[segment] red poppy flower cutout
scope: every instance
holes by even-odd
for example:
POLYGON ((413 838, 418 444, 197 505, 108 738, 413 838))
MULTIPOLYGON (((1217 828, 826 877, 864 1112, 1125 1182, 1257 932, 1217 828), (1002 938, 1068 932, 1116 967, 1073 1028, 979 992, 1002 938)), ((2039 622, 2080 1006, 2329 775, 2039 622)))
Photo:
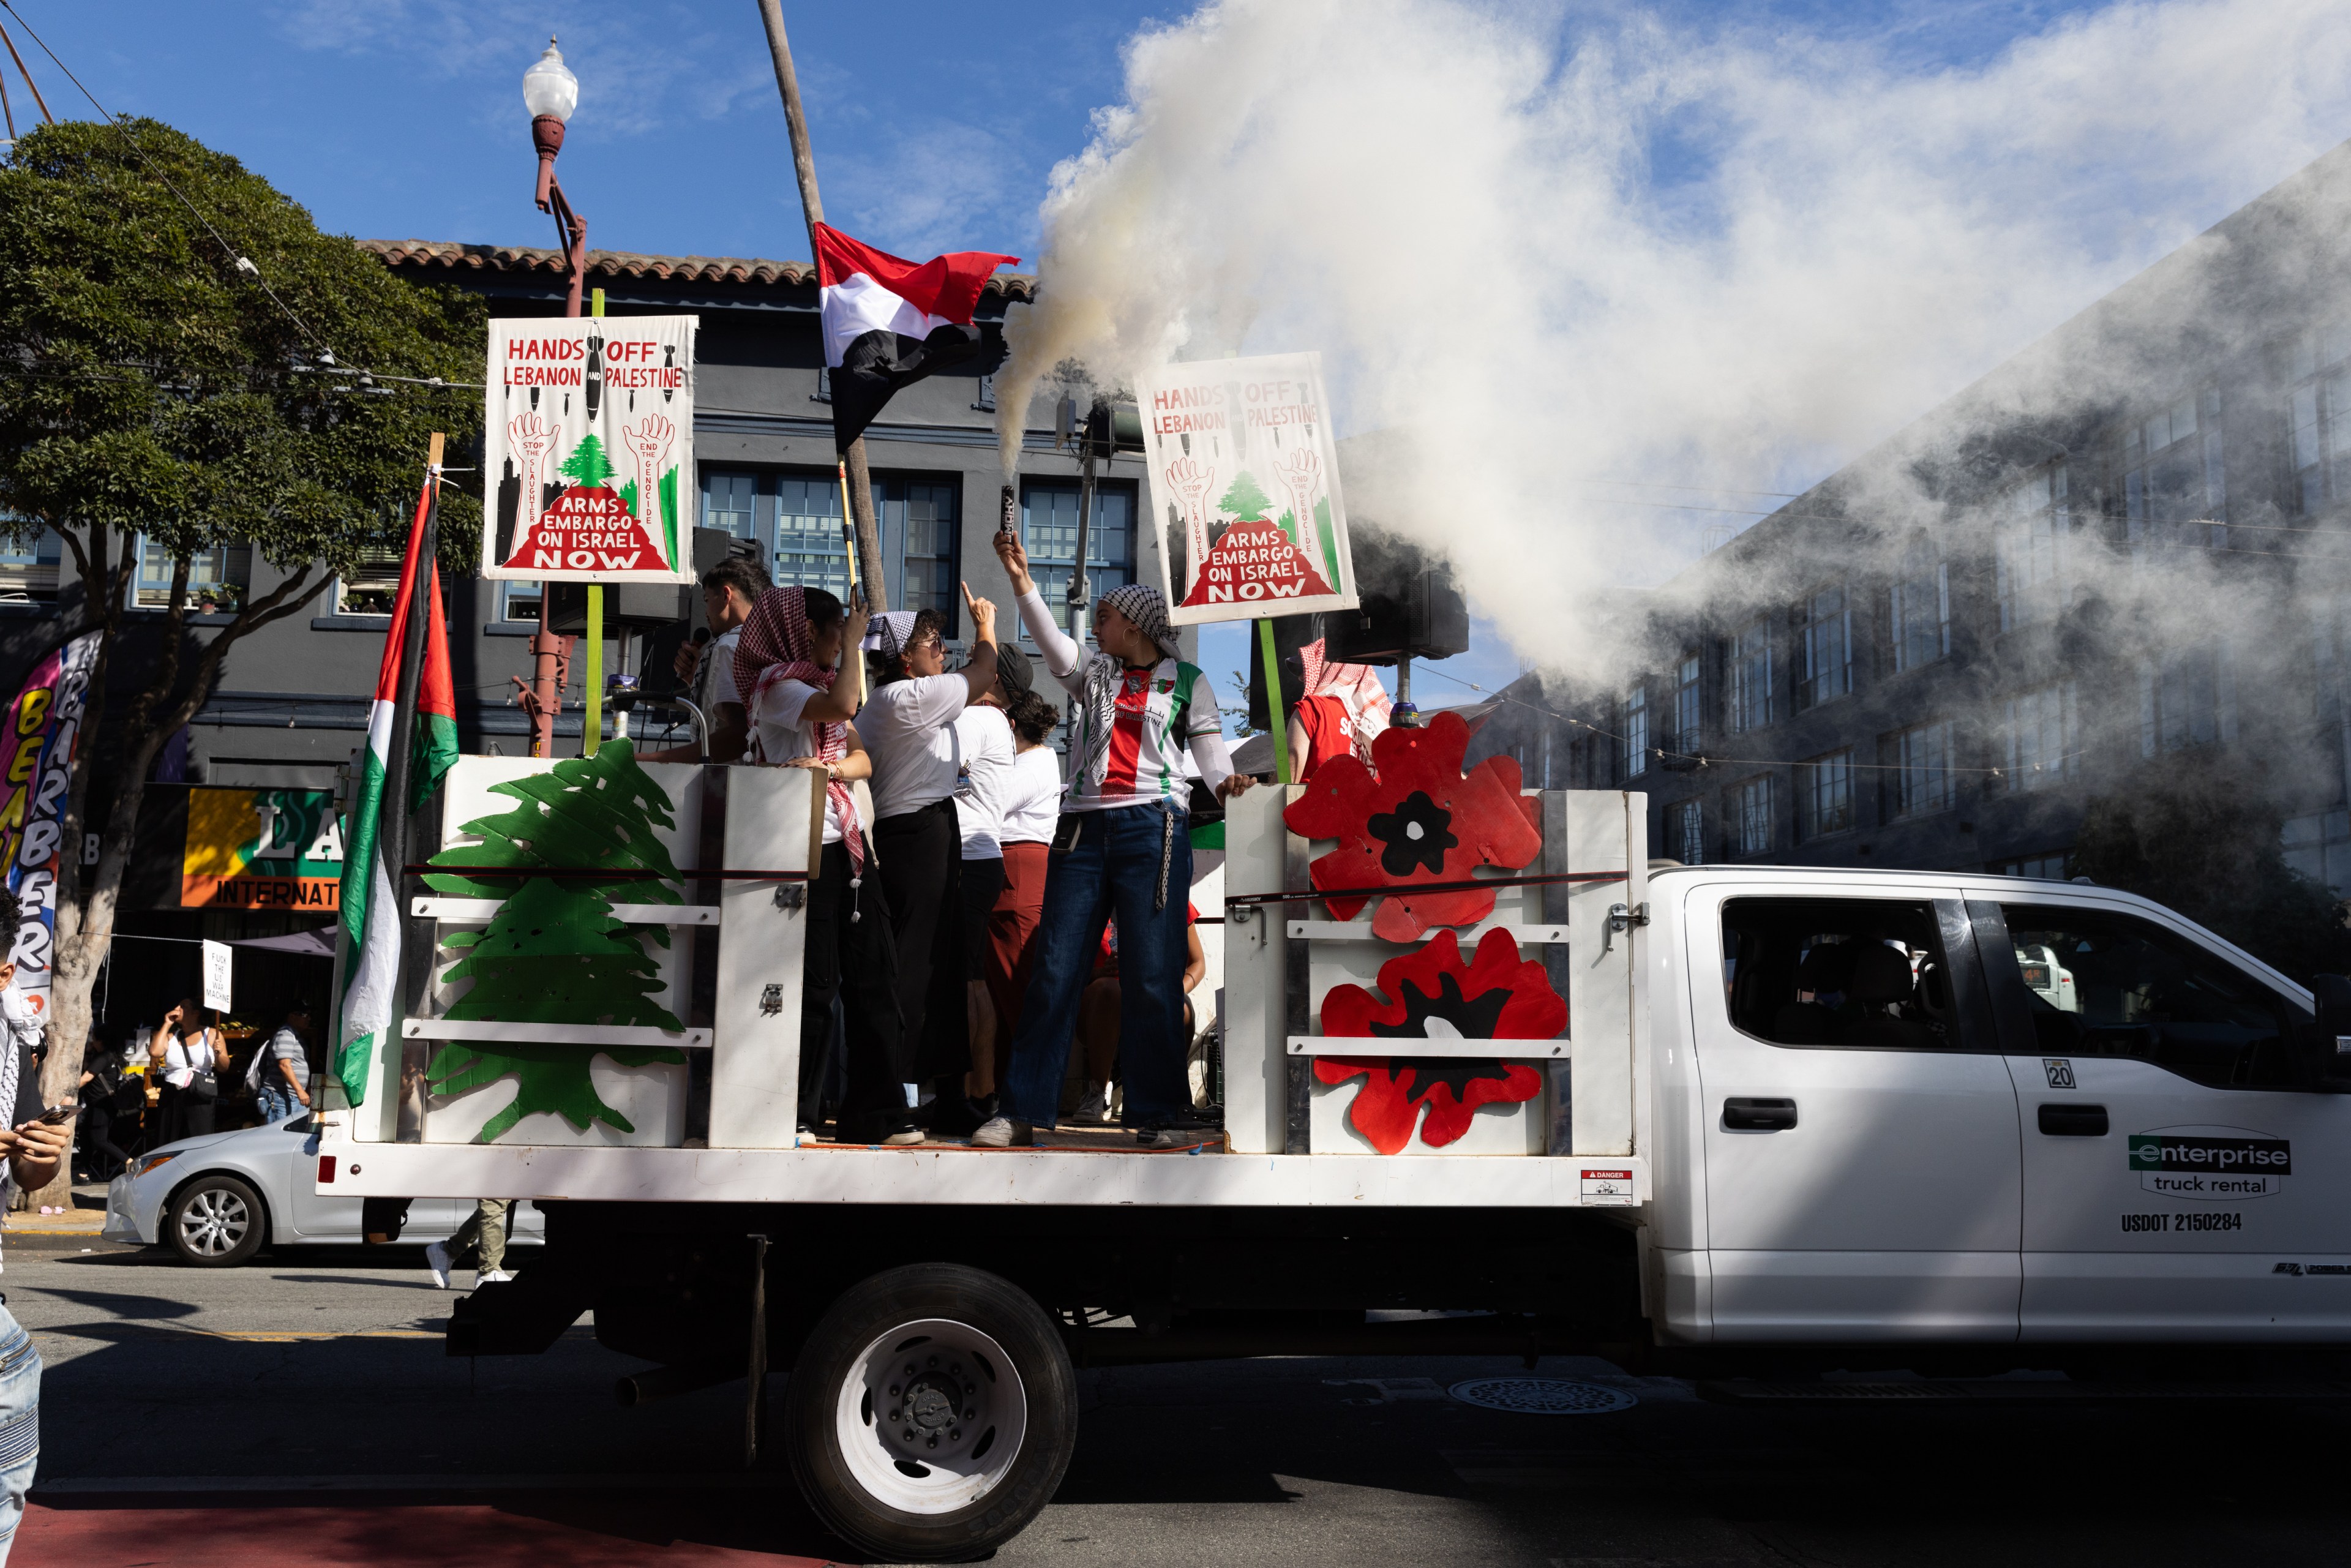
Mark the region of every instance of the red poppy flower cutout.
MULTIPOLYGON (((1325 1036, 1405 1039, 1552 1040, 1567 1024, 1567 1009, 1538 961, 1521 961, 1516 942, 1506 930, 1490 931, 1480 942, 1472 963, 1464 967, 1455 935, 1449 929, 1416 950, 1383 964, 1377 980, 1388 1001, 1354 984, 1335 987, 1322 998, 1322 1025, 1325 1036)), ((1425 1145, 1441 1148, 1465 1134, 1479 1104, 1525 1103, 1541 1093, 1541 1078, 1531 1066, 1490 1057, 1322 1058, 1314 1061, 1316 1078, 1332 1086, 1366 1076, 1349 1110, 1349 1122, 1384 1155, 1399 1153, 1409 1142, 1417 1121, 1425 1145)))
MULTIPOLYGON (((1302 796, 1284 810, 1287 827, 1309 840, 1337 840, 1338 847, 1311 862, 1311 882, 1318 888, 1395 887, 1400 891, 1381 900, 1371 926, 1374 935, 1390 941, 1416 941, 1428 927, 1474 924, 1493 913, 1494 894, 1489 892, 1410 894, 1412 884, 1466 880, 1480 863, 1517 871, 1532 862, 1542 850, 1537 801, 1520 794, 1521 773, 1514 758, 1498 755, 1461 772, 1470 731, 1459 716, 1447 711, 1421 728, 1391 727, 1374 739, 1372 768, 1345 753, 1321 765, 1302 796)), ((1334 919, 1352 920, 1368 900, 1353 898, 1325 901, 1334 919)))

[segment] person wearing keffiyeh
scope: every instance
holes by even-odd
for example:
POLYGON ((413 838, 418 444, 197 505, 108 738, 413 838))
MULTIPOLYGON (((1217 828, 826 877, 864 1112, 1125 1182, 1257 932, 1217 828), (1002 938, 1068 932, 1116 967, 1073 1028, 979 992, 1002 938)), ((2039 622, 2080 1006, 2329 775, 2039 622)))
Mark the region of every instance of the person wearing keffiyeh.
POLYGON ((1392 701, 1372 667, 1328 660, 1323 639, 1318 638, 1300 649, 1304 678, 1302 694, 1288 722, 1288 741, 1294 782, 1306 783, 1320 766, 1333 757, 1352 753, 1369 765, 1372 741, 1390 724, 1392 701))
POLYGON ((810 886, 802 988, 799 1119, 804 1129, 819 1125, 834 998, 843 1002, 848 1073, 838 1122, 844 1139, 896 1131, 904 1119, 904 1083, 912 1073, 896 1004, 897 965, 889 905, 880 879, 871 873, 870 824, 859 807, 856 787, 872 775, 872 762, 852 723, 862 704, 862 680, 853 649, 865 630, 866 613, 819 590, 790 586, 768 590, 755 602, 735 654, 746 695, 752 761, 765 765, 799 768, 824 774, 827 797, 820 862, 810 886))
POLYGON ((1050 673, 1074 700, 1061 816, 1051 849, 1033 974, 1001 1080, 1000 1113, 973 1136, 982 1147, 1032 1144, 1035 1127, 1054 1125, 1081 998, 1107 922, 1114 913, 1121 936, 1120 1053, 1126 1120, 1141 1147, 1172 1147, 1197 1142, 1206 1127, 1192 1113, 1181 1010, 1191 852, 1186 821, 1191 761, 1207 786, 1225 799, 1249 788, 1249 779, 1234 773, 1222 738, 1216 694, 1204 673, 1181 659, 1163 594, 1145 584, 1113 587, 1097 604, 1092 653, 1061 632, 1034 582, 1019 539, 999 532, 995 545, 1019 598, 1023 622, 1050 673))

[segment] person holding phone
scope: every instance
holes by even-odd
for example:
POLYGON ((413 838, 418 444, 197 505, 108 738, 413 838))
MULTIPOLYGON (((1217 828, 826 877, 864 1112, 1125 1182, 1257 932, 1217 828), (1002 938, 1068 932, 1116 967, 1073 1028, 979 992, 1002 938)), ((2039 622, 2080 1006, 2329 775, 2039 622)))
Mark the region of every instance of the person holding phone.
POLYGON ((214 1132, 218 1075, 230 1070, 229 1054, 223 1031, 204 1022, 204 1009, 193 996, 173 1006, 152 1037, 149 1047, 151 1077, 161 1081, 164 1143, 214 1132))
MULTIPOLYGON (((8 1107, 8 1129, 0 1132, 0 1149, 6 1152, 5 1176, 0 1178, 0 1208, 5 1208, 9 1184, 35 1192, 55 1179, 72 1145, 73 1109, 70 1103, 43 1111, 32 1050, 45 1031, 37 1010, 16 985, 16 965, 0 963, 0 1107, 8 1107)), ((38 1448, 38 1405, 41 1363, 34 1343, 0 1298, 0 1564, 5 1564, 35 1476, 38 1448)), ((0 889, 0 928, 14 929, 22 918, 17 896, 0 889)))

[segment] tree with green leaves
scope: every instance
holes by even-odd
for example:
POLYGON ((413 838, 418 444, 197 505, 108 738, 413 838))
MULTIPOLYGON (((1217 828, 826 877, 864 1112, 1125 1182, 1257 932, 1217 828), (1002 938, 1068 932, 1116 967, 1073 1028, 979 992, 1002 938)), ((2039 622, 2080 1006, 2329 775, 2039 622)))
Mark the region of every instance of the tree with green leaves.
MULTIPOLYGON (((433 430, 468 446, 481 418, 481 382, 486 311, 477 299, 406 283, 347 237, 321 233, 304 210, 238 162, 155 120, 43 125, 16 141, 0 178, 0 527, 21 546, 53 532, 74 574, 60 594, 67 633, 100 633, 84 727, 98 733, 110 661, 128 618, 140 543, 169 568, 171 586, 153 629, 161 639, 124 718, 120 788, 99 821, 100 859, 86 873, 72 854, 60 857, 50 1038, 77 1047, 89 1027, 91 987, 108 954, 143 789, 158 750, 203 706, 233 648, 258 628, 301 612, 370 553, 403 545, 433 430), (232 620, 199 632, 188 626, 192 562, 231 545, 248 545, 276 577, 234 597, 232 620)), ((444 569, 468 571, 478 549, 478 500, 451 492, 440 508, 444 569)), ((64 841, 82 841, 95 746, 78 754, 64 812, 64 841)), ((52 1051, 44 1073, 44 1099, 70 1099, 79 1051, 52 1051)))
MULTIPOLYGON (((424 880, 439 893, 504 900, 486 930, 446 938, 466 955, 443 974, 444 981, 471 980, 470 988, 447 1010, 448 1019, 523 1023, 643 1026, 679 1031, 685 1026, 652 998, 664 986, 643 937, 668 944, 665 926, 627 926, 613 915, 612 903, 682 903, 679 874, 658 834, 674 824, 669 796, 638 766, 629 741, 615 739, 588 757, 559 761, 551 770, 493 785, 517 805, 463 825, 479 841, 442 851, 424 880), (519 877, 531 870, 568 874, 519 877)), ((516 1100, 486 1124, 478 1141, 492 1142, 529 1114, 555 1112, 581 1132, 599 1120, 627 1133, 633 1126, 595 1092, 589 1068, 599 1052, 628 1066, 684 1061, 674 1047, 599 1048, 559 1042, 450 1041, 438 1050, 425 1074, 435 1092, 460 1094, 512 1076, 519 1085, 516 1100)))
POLYGON ((1250 474, 1245 469, 1239 472, 1217 503, 1220 510, 1240 519, 1252 520, 1267 517, 1271 501, 1250 474))
POLYGON ((616 472, 598 435, 590 430, 559 467, 558 472, 570 479, 575 486, 590 488, 605 486, 616 472))

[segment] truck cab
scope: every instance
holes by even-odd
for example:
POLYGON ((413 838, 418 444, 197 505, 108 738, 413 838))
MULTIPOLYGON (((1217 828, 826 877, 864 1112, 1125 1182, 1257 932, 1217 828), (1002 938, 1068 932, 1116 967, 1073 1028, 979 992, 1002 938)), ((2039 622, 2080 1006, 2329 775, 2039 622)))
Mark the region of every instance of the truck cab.
POLYGON ((2351 1103, 2332 1076, 2332 1037, 2315 1042, 2312 993, 2240 949, 2145 898, 2102 887, 1999 877, 1761 867, 1654 869, 1649 957, 1654 1007, 1656 1198, 1648 1216, 1651 1318, 1661 1343, 2279 1343, 2351 1339, 2351 1103))

